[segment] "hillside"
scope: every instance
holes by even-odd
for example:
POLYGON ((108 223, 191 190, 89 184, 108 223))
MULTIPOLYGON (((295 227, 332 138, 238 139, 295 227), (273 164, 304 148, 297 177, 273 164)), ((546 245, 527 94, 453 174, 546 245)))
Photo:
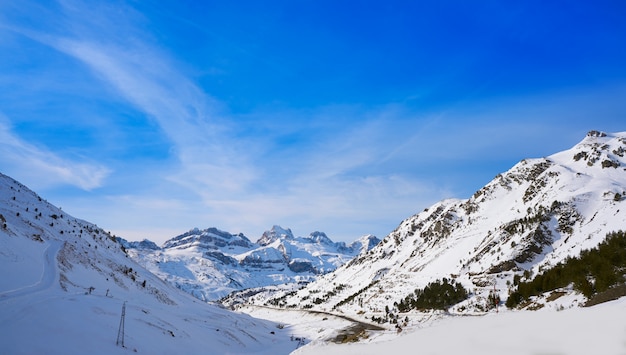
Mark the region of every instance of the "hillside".
MULTIPOLYGON (((519 279, 526 280, 566 259, 596 246, 605 239, 607 233, 624 229, 626 185, 626 132, 613 134, 591 131, 580 143, 568 150, 543 158, 523 160, 506 172, 500 174, 469 198, 444 200, 405 220, 376 247, 297 292, 279 294, 270 299, 256 300, 262 304, 273 304, 289 308, 310 308, 315 310, 341 312, 372 320, 393 321, 393 314, 399 311, 397 305, 411 295, 436 281, 453 282, 466 288, 469 298, 448 310, 456 314, 480 314, 495 307, 494 300, 505 301, 519 279)), ((572 296, 566 304, 554 303, 553 307, 569 307, 584 303, 586 298, 569 288, 561 291, 572 296)), ((527 308, 540 308, 546 305, 545 297, 535 297, 527 308)))
POLYGON ((278 327, 276 323, 256 319, 201 302, 164 282, 136 263, 124 253, 114 237, 95 225, 73 217, 49 203, 18 182, 4 175, 0 175, 0 268, 3 276, 0 280, 0 352, 10 354, 111 354, 133 352, 153 354, 166 353, 206 353, 275 354, 288 353, 300 345, 293 341, 292 332, 278 327), (119 333, 123 306, 125 307, 124 334, 119 333), (125 348, 117 343, 123 339, 125 348))

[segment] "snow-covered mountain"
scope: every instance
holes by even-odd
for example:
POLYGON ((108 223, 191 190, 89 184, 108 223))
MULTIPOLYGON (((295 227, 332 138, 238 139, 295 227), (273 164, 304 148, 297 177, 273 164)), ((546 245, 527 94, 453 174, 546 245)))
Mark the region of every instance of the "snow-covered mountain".
MULTIPOLYGON (((200 353, 286 354, 298 348, 295 353, 366 354, 414 349, 429 353, 529 354, 527 353, 622 354, 625 348, 623 320, 626 310, 624 299, 588 308, 566 309, 586 301, 584 296, 568 288, 538 297, 520 309, 544 308, 537 312, 507 310, 480 317, 450 317, 449 314, 485 313, 490 292, 498 293, 503 301, 514 284, 600 243, 609 231, 624 230, 626 201, 626 132, 609 134, 593 131, 574 148, 545 158, 524 160, 496 178, 467 200, 445 200, 403 221, 396 230, 371 249, 376 239, 367 236, 349 246, 334 242, 337 251, 347 248, 357 257, 299 290, 273 292, 273 298, 251 297, 246 299, 285 308, 248 306, 241 310, 276 323, 235 313, 202 302, 157 277, 131 259, 128 254, 168 254, 164 269, 175 269, 178 276, 197 277, 189 270, 186 257, 196 255, 198 262, 238 263, 232 270, 257 267, 286 254, 297 261, 302 250, 313 256, 316 245, 333 244, 322 232, 296 239, 288 229, 274 227, 253 244, 247 237, 213 229, 189 231, 159 246, 149 241, 119 243, 117 239, 92 223, 73 218, 9 177, 0 174, 0 320, 0 352, 14 354, 112 354, 132 352, 156 354, 200 353), (445 311, 408 311, 395 320, 403 329, 384 324, 380 331, 351 319, 369 320, 397 310, 395 303, 417 288, 444 277, 470 289, 470 298, 445 311), (356 340, 360 343, 328 345, 327 340, 342 339, 356 340), (308 308, 329 313, 307 312, 308 308), (124 347, 115 343, 123 338, 124 347)), ((326 258, 308 259, 315 268, 326 258)), ((293 272, 283 259, 283 273, 293 272)))
POLYGON ((255 244, 242 234, 233 234, 214 228, 194 229, 168 240, 160 248, 150 241, 130 242, 118 238, 131 257, 155 274, 179 288, 202 300, 210 301, 219 299, 234 291, 284 284, 303 284, 315 280, 318 276, 334 270, 358 255, 365 253, 380 241, 374 236, 366 235, 347 245, 343 242, 334 242, 322 232, 313 232, 307 237, 294 237, 292 231, 276 225, 265 231, 255 244))
MULTIPOLYGON (((0 173, 0 318, 0 354, 110 354, 134 352, 152 354, 203 353, 287 354, 298 346, 291 333, 274 323, 231 312, 200 301, 164 282, 129 258, 112 235, 93 224, 73 217, 49 203, 20 183, 0 173)), ((139 243, 147 249, 150 243, 139 243)))
MULTIPOLYGON (((332 273, 323 276, 299 291, 280 294, 269 300, 256 300, 260 303, 328 311, 333 310, 364 317, 394 309, 396 303, 436 280, 452 280, 469 290, 470 298, 456 305, 450 311, 459 313, 483 311, 491 307, 490 294, 505 301, 517 277, 531 276, 585 250, 597 246, 609 232, 626 229, 626 132, 610 134, 591 130, 580 143, 570 149, 544 158, 523 160, 506 172, 498 176, 466 200, 451 199, 442 201, 405 220, 379 244, 368 252, 355 258, 332 273)), ((570 292, 572 298, 567 302, 575 304, 585 301, 582 295, 570 292)))

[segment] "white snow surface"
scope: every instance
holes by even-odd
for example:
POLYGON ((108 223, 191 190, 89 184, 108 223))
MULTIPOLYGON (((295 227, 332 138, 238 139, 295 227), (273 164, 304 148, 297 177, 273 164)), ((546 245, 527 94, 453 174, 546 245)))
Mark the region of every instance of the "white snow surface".
POLYGON ((3 275, 0 279, 0 354, 125 354, 131 352, 150 354, 287 354, 298 346, 287 329, 279 329, 277 323, 257 319, 202 302, 169 285, 144 269, 124 254, 113 237, 94 225, 67 215, 9 177, 0 174, 0 270, 3 275), (122 306, 126 303, 124 334, 124 347, 116 344, 120 327, 122 306))
POLYGON ((293 352, 298 355, 313 354, 335 355, 352 354, 368 355, 391 354, 406 354, 410 353, 430 355, 439 354, 523 355, 544 354, 586 355, 590 354, 619 355, 626 354, 626 297, 618 300, 588 308, 575 308, 558 312, 553 310, 525 311, 494 313, 483 316, 471 316, 443 317, 421 327, 408 328, 399 334, 392 330, 378 334, 372 334, 371 338, 360 343, 350 344, 336 344, 325 342, 313 342, 293 352))

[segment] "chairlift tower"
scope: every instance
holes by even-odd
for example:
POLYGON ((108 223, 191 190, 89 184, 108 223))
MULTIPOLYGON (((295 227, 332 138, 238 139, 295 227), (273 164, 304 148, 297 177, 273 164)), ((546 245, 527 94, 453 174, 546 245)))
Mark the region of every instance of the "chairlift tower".
POLYGON ((125 335, 124 332, 125 320, 125 316, 126 300, 123 304, 119 328, 117 338, 116 345, 123 347, 125 347, 124 343, 124 339, 125 335))

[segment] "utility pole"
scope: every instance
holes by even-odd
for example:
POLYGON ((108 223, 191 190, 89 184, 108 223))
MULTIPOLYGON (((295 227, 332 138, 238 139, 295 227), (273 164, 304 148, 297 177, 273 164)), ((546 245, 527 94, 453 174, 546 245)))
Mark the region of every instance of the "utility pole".
POLYGON ((120 322, 116 344, 117 345, 123 347, 125 347, 124 343, 124 339, 125 333, 124 335, 125 317, 126 300, 123 304, 120 322))

